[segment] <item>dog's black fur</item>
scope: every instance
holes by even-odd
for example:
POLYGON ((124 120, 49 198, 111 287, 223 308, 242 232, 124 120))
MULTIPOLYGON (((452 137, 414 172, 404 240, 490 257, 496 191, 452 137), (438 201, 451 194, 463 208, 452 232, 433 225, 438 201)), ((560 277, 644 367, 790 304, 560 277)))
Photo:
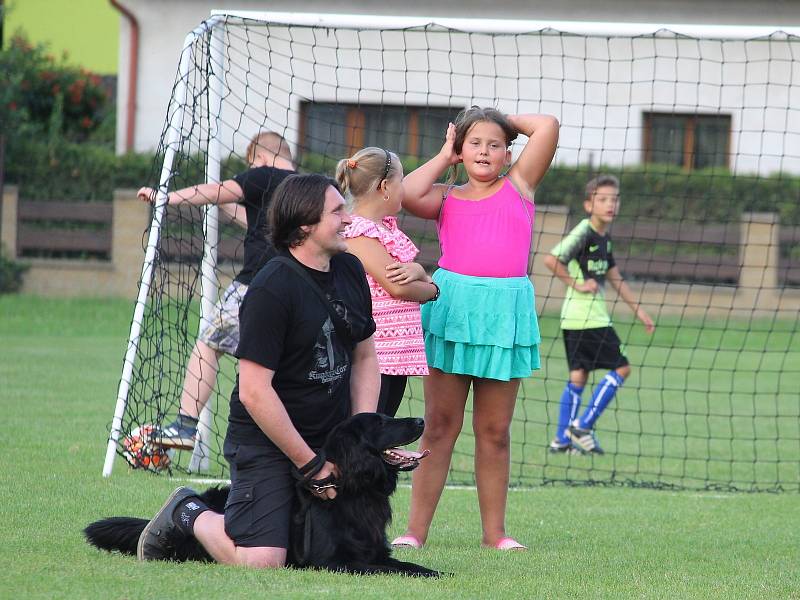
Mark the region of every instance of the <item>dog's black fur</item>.
MULTIPOLYGON (((414 418, 395 419, 372 413, 361 413, 350 418, 332 430, 323 447, 327 459, 338 467, 337 495, 334 500, 319 500, 301 488, 292 524, 287 561, 288 566, 325 569, 363 574, 382 573, 396 573, 415 576, 438 577, 441 573, 416 564, 393 559, 386 535, 386 528, 392 519, 389 498, 396 489, 398 470, 415 468, 416 460, 396 465, 383 451, 413 442, 421 436, 424 426, 423 420, 414 418)), ((85 528, 84 533, 89 543, 101 549, 135 556, 138 539, 148 520, 129 517, 113 517, 94 522, 85 528)), ((210 557, 193 536, 181 536, 173 540, 174 552, 172 559, 178 561, 194 560, 209 561, 210 557)), ((199 496, 214 511, 223 513, 229 487, 207 489, 199 496)))

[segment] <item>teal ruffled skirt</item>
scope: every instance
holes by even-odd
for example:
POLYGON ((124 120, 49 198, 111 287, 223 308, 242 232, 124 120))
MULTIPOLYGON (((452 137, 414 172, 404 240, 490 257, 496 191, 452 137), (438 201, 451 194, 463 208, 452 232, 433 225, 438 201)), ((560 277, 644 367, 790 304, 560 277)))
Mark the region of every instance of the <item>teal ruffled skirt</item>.
POLYGON ((535 309, 535 299, 533 285, 527 277, 500 278, 466 276, 439 268, 432 277, 441 290, 440 299, 422 305, 422 324, 428 365, 448 373, 471 375, 477 377, 507 381, 511 379, 527 377, 540 367, 539 347, 541 340, 535 309))

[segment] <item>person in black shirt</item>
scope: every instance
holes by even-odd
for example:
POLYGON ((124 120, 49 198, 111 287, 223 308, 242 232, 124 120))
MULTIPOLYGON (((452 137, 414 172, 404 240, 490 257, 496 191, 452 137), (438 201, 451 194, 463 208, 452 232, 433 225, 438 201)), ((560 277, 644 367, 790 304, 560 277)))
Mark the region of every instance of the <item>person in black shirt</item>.
MULTIPOLYGON (((181 395, 179 413, 174 421, 159 430, 158 436, 161 446, 192 450, 196 437, 199 414, 208 402, 217 378, 219 357, 224 353, 233 355, 239 342, 239 307, 252 279, 258 271, 276 253, 268 238, 266 215, 269 204, 275 190, 282 181, 295 170, 288 144, 282 136, 273 132, 260 132, 251 141, 247 151, 247 159, 252 168, 221 183, 209 183, 197 185, 168 193, 168 203, 175 205, 185 202, 194 205, 216 204, 234 221, 246 227, 244 242, 244 265, 216 304, 211 321, 204 322, 188 363, 181 395)), ((153 202, 157 194, 152 188, 144 187, 138 191, 138 197, 153 202)))
MULTIPOLYGON (((295 469, 304 473, 311 464, 322 464, 311 483, 328 480, 337 473, 334 465, 315 456, 329 430, 352 414, 375 411, 381 385, 374 343, 371 298, 363 267, 356 257, 347 253, 343 232, 350 219, 335 181, 320 175, 293 175, 278 187, 270 211, 271 236, 279 254, 262 268, 251 283, 240 311, 239 378, 231 396, 229 422, 223 450, 231 468, 231 489, 223 516, 207 509, 191 489, 177 488, 144 530, 139 540, 138 557, 144 561, 168 556, 170 538, 176 529, 194 536, 218 562, 264 568, 284 566, 286 560, 291 510, 296 488, 295 469)), ((320 501, 336 496, 335 487, 311 485, 320 501)))

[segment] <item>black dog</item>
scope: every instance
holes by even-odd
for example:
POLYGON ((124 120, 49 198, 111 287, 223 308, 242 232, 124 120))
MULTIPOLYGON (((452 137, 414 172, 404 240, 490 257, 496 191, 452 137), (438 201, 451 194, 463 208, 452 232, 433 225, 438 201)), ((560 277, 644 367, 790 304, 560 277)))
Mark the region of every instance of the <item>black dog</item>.
MULTIPOLYGON (((373 413, 361 413, 350 418, 332 430, 323 446, 324 456, 338 468, 337 495, 334 500, 323 501, 313 497, 302 484, 298 484, 298 499, 294 513, 287 559, 288 566, 324 569, 364 574, 395 573, 415 576, 438 577, 440 573, 416 564, 393 559, 386 535, 386 528, 391 520, 390 496, 396 489, 398 471, 414 469, 426 454, 397 449, 416 440, 422 435, 424 420, 415 418, 394 419, 373 413)), ((89 543, 101 549, 135 555, 138 539, 148 520, 129 517, 114 517, 94 522, 85 528, 84 533, 89 543)), ((180 538, 172 540, 174 551, 172 558, 177 561, 193 560, 210 561, 210 557, 193 537, 176 535, 180 538)), ((214 512, 223 512, 229 488, 209 488, 200 495, 202 499, 214 512)))

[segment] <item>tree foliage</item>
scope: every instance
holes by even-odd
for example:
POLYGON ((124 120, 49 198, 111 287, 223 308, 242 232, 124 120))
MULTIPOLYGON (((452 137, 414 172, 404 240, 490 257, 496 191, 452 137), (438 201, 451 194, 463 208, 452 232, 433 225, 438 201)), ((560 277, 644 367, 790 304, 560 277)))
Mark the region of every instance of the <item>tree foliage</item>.
POLYGON ((0 51, 0 71, 4 80, 0 88, 0 133, 5 134, 11 146, 16 135, 63 136, 70 141, 84 141, 103 121, 108 110, 109 97, 100 77, 82 68, 68 65, 66 53, 59 60, 48 53, 45 44, 31 44, 23 35, 14 35, 8 47, 0 51))

